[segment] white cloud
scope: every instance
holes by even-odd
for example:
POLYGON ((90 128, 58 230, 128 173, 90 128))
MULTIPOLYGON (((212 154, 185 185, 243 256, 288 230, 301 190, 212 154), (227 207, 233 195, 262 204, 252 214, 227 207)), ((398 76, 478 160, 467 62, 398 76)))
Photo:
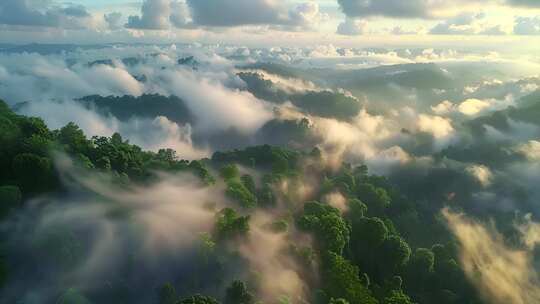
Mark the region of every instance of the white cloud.
POLYGON ((255 70, 245 69, 241 72, 247 72, 256 73, 260 77, 265 80, 271 81, 274 86, 290 94, 299 93, 304 93, 308 91, 324 91, 324 89, 314 84, 313 82, 304 80, 300 78, 286 77, 270 73, 266 71, 262 70, 255 70))
MULTIPOLYGON (((4 220, 3 228, 11 232, 3 241, 10 244, 11 255, 17 250, 24 251, 25 263, 31 264, 38 263, 43 270, 39 278, 25 277, 25 284, 21 284, 21 280, 7 280, 9 292, 3 292, 2 297, 11 298, 15 294, 17 299, 26 302, 55 302, 65 290, 62 282, 70 281, 70 285, 85 290, 94 288, 110 278, 110 273, 122 273, 128 262, 127 256, 136 255, 138 263, 144 271, 133 280, 126 277, 126 283, 135 286, 145 286, 146 282, 152 282, 151 276, 170 277, 166 270, 171 264, 192 263, 191 257, 200 247, 202 233, 211 233, 215 222, 215 212, 208 207, 208 202, 214 202, 219 209, 229 203, 220 187, 203 187, 198 179, 190 175, 159 175, 150 185, 118 187, 109 175, 81 170, 64 156, 57 156, 55 162, 59 174, 64 180, 63 186, 70 191, 61 197, 33 199, 14 216, 4 220), (66 249, 60 249, 54 260, 30 254, 28 248, 37 248, 36 244, 50 244, 51 236, 70 235, 71 240, 78 239, 75 235, 64 231, 84 233, 84 250, 78 252, 75 259, 72 254, 80 244, 77 240, 66 249), (61 259, 69 259, 69 267, 58 267, 61 259), (27 284, 32 284, 32 292, 27 291, 27 284), (28 227, 26 231, 21 231, 20 226, 28 227)), ((139 291, 137 301, 144 303, 151 302, 152 296, 143 290, 139 291)))
POLYGON ((342 10, 348 17, 357 17, 380 16, 394 18, 422 18, 429 19, 452 16, 456 16, 456 9, 462 12, 467 10, 470 5, 486 3, 496 3, 500 0, 456 0, 452 1, 440 0, 413 0, 409 1, 393 0, 337 0, 342 10))
POLYGON ((491 103, 483 100, 475 99, 468 99, 464 101, 457 107, 457 108, 459 112, 468 116, 472 116, 476 115, 492 105, 491 104, 491 103))
POLYGON ((500 25, 495 25, 484 29, 480 32, 478 33, 481 35, 488 35, 492 36, 501 35, 506 35, 510 33, 504 26, 500 25))
POLYGON ((475 34, 484 35, 504 35, 508 34, 509 30, 505 29, 505 27, 499 24, 495 25, 487 23, 485 13, 469 13, 467 12, 439 23, 430 30, 430 34, 439 35, 471 35, 475 34))
POLYGON ((53 5, 51 1, 43 1, 37 2, 29 0, 2 0, 0 3, 0 24, 4 24, 14 26, 52 27, 73 28, 84 28, 88 25, 91 15, 84 6, 71 4, 61 6, 53 5))
POLYGON ((540 7, 540 2, 539 2, 536 0, 506 0, 506 3, 512 5, 520 6, 525 7, 536 8, 540 7))
POLYGON ((408 1, 394 0, 337 0, 342 10, 348 17, 372 17, 409 18, 409 19, 418 18, 431 19, 445 17, 452 17, 465 12, 473 12, 478 10, 478 5, 518 6, 529 7, 540 7, 536 0, 455 0, 451 1, 445 0, 412 0, 408 1))
POLYGON ((484 18, 485 14, 465 13, 458 16, 440 23, 430 30, 430 34, 449 34, 456 35, 473 34, 478 31, 475 27, 476 23, 475 22, 484 18))
POLYGON ((62 57, 54 56, 45 56, 23 53, 25 54, 12 54, 0 56, 0 68, 4 69, 7 73, 0 73, 0 81, 5 87, 0 93, 0 97, 4 98, 11 103, 45 100, 52 98, 59 99, 66 99, 79 98, 86 95, 98 94, 105 95, 122 95, 126 94, 138 96, 142 94, 144 86, 136 80, 122 67, 99 65, 89 67, 83 64, 68 66, 62 57), (21 91, 21 87, 26 88, 21 91))
POLYGON ((336 208, 342 212, 340 213, 345 213, 348 211, 349 207, 347 204, 347 198, 341 193, 337 191, 327 194, 323 197, 322 201, 327 203, 333 207, 336 208))
POLYGON ((171 7, 171 0, 145 0, 142 5, 141 10, 141 16, 130 16, 126 25, 129 28, 140 29, 161 30, 168 29, 170 25, 171 7))
POLYGON ((174 26, 178 28, 189 27, 192 22, 190 10, 186 2, 184 1, 171 1, 171 10, 170 21, 174 26))
POLYGON ((540 16, 536 16, 538 17, 516 17, 515 21, 514 30, 514 34, 519 35, 540 35, 540 16))
MULTIPOLYGON (((288 239, 286 234, 275 233, 265 228, 271 222, 277 220, 267 213, 258 212, 251 217, 250 224, 250 233, 246 242, 242 242, 239 246, 239 251, 242 255, 249 262, 251 270, 258 274, 260 286, 260 295, 263 300, 268 303, 273 303, 277 298, 284 297, 294 299, 299 299, 299 302, 305 302, 309 289, 305 276, 305 272, 302 272, 299 264, 289 255, 282 253, 290 248, 290 239, 288 239)), ((309 238, 295 239, 295 243, 300 243, 310 244, 309 238)))
POLYGON ((472 176, 484 187, 491 185, 494 176, 493 175, 492 171, 487 167, 483 165, 472 165, 470 166, 469 166, 465 169, 467 173, 468 173, 472 176))
POLYGON ((211 133, 217 131, 222 131, 233 128, 245 134, 252 134, 258 130, 264 123, 271 119, 272 115, 272 109, 262 101, 257 99, 250 93, 234 89, 227 88, 221 84, 207 78, 196 78, 191 72, 185 71, 166 71, 163 73, 164 85, 173 94, 182 98, 197 118, 197 122, 194 126, 197 130, 206 133, 211 133))
POLYGON ((431 106, 431 109, 435 114, 440 115, 445 115, 450 113, 454 111, 455 109, 455 104, 447 100, 445 100, 435 106, 431 106))
POLYGON ((347 35, 352 36, 357 35, 361 35, 365 34, 367 30, 368 22, 364 20, 357 19, 347 18, 344 22, 340 23, 337 29, 337 33, 341 35, 347 35))
MULTIPOLYGON (((530 245, 525 249, 517 249, 509 247, 506 243, 503 236, 492 226, 486 226, 467 218, 463 215, 444 210, 443 215, 446 219, 451 230, 460 244, 460 259, 466 275, 478 289, 480 293, 489 303, 500 304, 519 304, 536 303, 540 301, 540 284, 538 275, 533 264, 533 252, 530 245)), ((521 237, 523 242, 533 244, 538 243, 538 224, 534 223, 530 228, 523 227, 521 237)))
POLYGON ((192 12, 192 17, 195 24, 203 26, 233 26, 246 25, 269 24, 283 24, 286 18, 286 13, 285 9, 278 1, 272 0, 223 0, 219 1, 209 0, 186 0, 192 12))
POLYGON ((396 35, 410 35, 425 34, 426 32, 425 28, 421 27, 414 30, 405 29, 404 27, 400 26, 395 26, 390 32, 391 34, 396 35))
POLYGON ((401 18, 414 17, 426 17, 430 14, 428 4, 426 1, 418 0, 404 2, 399 0, 362 1, 360 0, 338 0, 342 10, 348 17, 373 16, 384 16, 401 18))
POLYGON ((113 30, 117 30, 122 29, 124 25, 122 23, 122 14, 119 12, 113 12, 111 13, 105 14, 104 17, 105 20, 108 25, 109 29, 113 30))
POLYGON ((455 131, 452 125, 452 120, 438 116, 433 116, 422 114, 418 118, 417 126, 420 131, 425 132, 432 134, 436 138, 447 138, 451 136, 455 131))
MULTIPOLYGON (((444 101, 434 106, 431 106, 431 110, 438 115, 449 115, 457 112, 470 117, 478 116, 487 113, 505 109, 510 106, 515 105, 515 101, 512 95, 508 95, 503 99, 484 99, 470 98, 465 100, 458 104, 455 104, 447 100, 444 101)), ((464 94, 473 94, 481 87, 466 87, 464 90, 464 94)))
POLYGON ((325 13, 321 13, 318 2, 312 1, 300 3, 293 7, 289 8, 277 1, 271 0, 225 0, 217 2, 212 0, 144 0, 141 10, 141 16, 130 16, 126 27, 135 29, 158 30, 166 30, 174 27, 194 29, 198 27, 208 28, 217 27, 262 26, 272 26, 277 29, 285 30, 308 29, 313 29, 322 22, 326 21, 330 17, 325 13))
POLYGON ((393 168, 404 165, 409 162, 413 160, 413 157, 410 155, 399 146, 393 146, 389 148, 381 151, 375 156, 367 160, 366 163, 369 167, 371 172, 378 174, 388 174, 393 168))
POLYGON ((540 161, 540 141, 532 140, 524 144, 522 144, 518 146, 514 149, 515 151, 522 154, 526 157, 531 161, 540 161))
POLYGON ((302 29, 312 29, 319 25, 323 22, 327 21, 329 18, 328 14, 321 12, 318 3, 313 1, 312 1, 299 4, 294 8, 289 11, 289 17, 291 25, 299 27, 302 29))
POLYGON ((146 150, 157 151, 160 149, 169 148, 176 150, 178 155, 183 159, 198 159, 210 156, 210 152, 207 149, 195 147, 192 141, 192 129, 190 125, 181 126, 171 121, 164 117, 158 117, 151 119, 134 118, 125 122, 120 121, 113 117, 106 117, 84 107, 79 103, 71 101, 57 102, 49 101, 31 102, 20 109, 21 113, 26 115, 33 116, 42 117, 49 127, 53 129, 58 129, 70 122, 75 122, 89 137, 94 136, 110 136, 117 132, 132 143, 137 145, 146 150))
POLYGON ((451 118, 446 118, 438 116, 434 116, 425 114, 421 114, 417 116, 416 126, 419 131, 427 133, 432 135, 434 140, 434 149, 437 150, 443 149, 456 140, 457 136, 456 131, 453 127, 451 118))

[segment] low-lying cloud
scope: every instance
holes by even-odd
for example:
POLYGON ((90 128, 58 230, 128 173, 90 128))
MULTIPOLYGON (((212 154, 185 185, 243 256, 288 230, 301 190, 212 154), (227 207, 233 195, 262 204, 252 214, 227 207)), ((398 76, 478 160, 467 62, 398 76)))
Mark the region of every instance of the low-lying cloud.
POLYGON ((533 245, 538 244, 538 224, 530 223, 521 226, 522 240, 526 244, 526 248, 513 248, 506 244, 502 235, 492 226, 481 224, 468 218, 464 215, 445 210, 443 214, 451 230, 460 244, 460 259, 466 274, 471 282, 476 285, 479 291, 485 299, 491 303, 502 304, 520 304, 535 303, 540 301, 540 281, 538 275, 533 266, 533 245))
MULTIPOLYGON (((226 200, 219 188, 205 188, 195 177, 187 175, 162 175, 154 185, 144 187, 132 186, 123 188, 111 181, 109 176, 86 172, 74 166, 71 160, 63 156, 57 156, 56 164, 69 192, 66 196, 40 198, 30 201, 14 216, 2 223, 2 229, 9 237, 4 241, 9 245, 7 255, 11 260, 24 259, 25 264, 38 270, 31 278, 15 271, 2 292, 2 298, 11 302, 24 301, 52 302, 67 289, 72 288, 99 297, 105 281, 111 290, 122 288, 122 284, 128 284, 132 287, 127 298, 152 302, 155 296, 148 288, 149 284, 163 284, 167 280, 173 280, 175 274, 170 269, 194 271, 192 267, 202 233, 211 233, 214 221, 214 211, 208 208, 209 203, 222 207, 226 200), (118 282, 116 274, 126 271, 138 273, 130 282, 118 282), (38 256, 36 252, 47 253, 38 256), (158 283, 152 280, 159 278, 158 283)), ((26 267, 17 269, 24 272, 26 267)))

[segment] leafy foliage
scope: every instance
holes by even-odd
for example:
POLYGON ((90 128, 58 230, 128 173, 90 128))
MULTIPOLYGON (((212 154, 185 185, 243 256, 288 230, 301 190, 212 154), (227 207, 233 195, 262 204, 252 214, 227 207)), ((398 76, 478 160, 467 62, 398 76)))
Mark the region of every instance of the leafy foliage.
POLYGON ((178 296, 175 289, 173 285, 169 283, 167 283, 160 288, 159 295, 159 304, 175 304, 178 300, 178 296))
POLYGON ((324 290, 329 297, 336 298, 342 298, 353 304, 363 304, 378 303, 376 299, 372 297, 367 287, 362 284, 359 277, 359 269, 341 256, 332 252, 328 252, 323 258, 322 273, 324 290))
POLYGON ((314 233, 320 245, 325 251, 329 251, 341 254, 345 245, 349 242, 349 230, 346 223, 339 214, 339 210, 329 206, 316 202, 309 202, 304 205, 304 212, 298 221, 299 227, 307 231, 310 231, 314 233))
POLYGON ((223 166, 220 170, 220 174, 223 179, 228 180, 238 178, 239 174, 239 171, 236 165, 232 164, 230 164, 223 166))
POLYGON ((257 197, 251 192, 249 190, 244 184, 238 181, 234 180, 230 180, 227 184, 227 188, 226 193, 228 197, 239 203, 241 207, 246 208, 254 208, 257 204, 257 197))
POLYGON ((216 238, 220 240, 231 239, 247 234, 249 231, 249 216, 239 216, 232 208, 226 208, 221 210, 217 216, 216 225, 215 230, 216 238))
POLYGON ((0 218, 8 214, 10 211, 20 207, 22 203, 22 194, 20 190, 17 186, 0 186, 0 218))
POLYGON ((179 304, 219 304, 219 303, 216 299, 198 294, 197 295, 191 296, 183 299, 176 303, 179 304))
MULTIPOLYGON (((244 263, 235 251, 249 232, 251 212, 273 212, 278 203, 281 213, 266 224, 267 231, 290 242, 284 252, 300 265, 300 274, 308 280, 312 271, 318 271, 321 291, 308 294, 309 300, 317 299, 316 303, 349 304, 379 303, 384 304, 438 303, 449 304, 480 302, 457 261, 457 248, 435 217, 441 206, 426 203, 417 193, 422 191, 423 197, 436 198, 456 185, 446 185, 437 181, 459 179, 464 176, 442 169, 429 171, 423 186, 411 185, 405 194, 386 178, 369 174, 367 167, 344 164, 336 170, 324 170, 317 167, 306 169, 305 164, 321 159, 320 151, 316 149, 309 153, 267 145, 226 152, 217 152, 209 159, 184 161, 171 149, 162 149, 156 153, 144 151, 118 135, 88 138, 76 124, 71 123, 58 130, 50 131, 41 119, 25 117, 14 113, 0 101, 0 219, 24 206, 28 199, 46 193, 61 194, 64 186, 57 175, 55 154, 66 153, 79 166, 90 172, 108 173, 116 183, 145 185, 156 180, 156 172, 189 172, 200 178, 201 188, 222 185, 215 177, 223 179, 226 186, 224 194, 241 207, 242 215, 228 206, 217 212, 213 231, 203 234, 194 254, 198 256, 193 266, 201 275, 193 281, 192 286, 201 286, 200 281, 209 280, 214 287, 231 279, 220 275, 225 266, 236 268, 244 263), (282 190, 279 186, 287 182, 292 192, 308 178, 319 186, 310 201, 282 190), (338 192, 345 196, 346 207, 341 210, 324 203, 326 194, 338 192), (295 244, 294 234, 300 231, 313 235, 314 245, 295 244), (434 244, 434 238, 445 244, 434 244)), ((71 269, 84 253, 84 240, 68 229, 56 227, 43 232, 45 241, 33 242, 32 248, 43 261, 53 261, 58 269, 71 269)), ((217 304, 217 299, 197 294, 181 300, 178 294, 191 294, 206 290, 182 286, 181 293, 177 293, 173 285, 167 284, 156 292, 158 304, 217 304)), ((211 293, 226 304, 251 304, 260 300, 247 287, 257 291, 258 279, 246 282, 236 281, 222 294, 211 293)), ((61 303, 89 303, 90 296, 64 287, 58 291, 61 303)), ((0 249, 0 284, 4 283, 14 265, 8 263, 0 249)), ((338 111, 352 111, 346 101, 335 101, 338 111)), ((311 111, 325 111, 318 102, 303 106, 311 111)), ((309 128, 309 120, 300 122, 302 128, 309 128)))
POLYGON ((254 296, 247 289, 246 285, 241 281, 234 281, 231 286, 227 289, 224 304, 251 304, 255 303, 254 296))

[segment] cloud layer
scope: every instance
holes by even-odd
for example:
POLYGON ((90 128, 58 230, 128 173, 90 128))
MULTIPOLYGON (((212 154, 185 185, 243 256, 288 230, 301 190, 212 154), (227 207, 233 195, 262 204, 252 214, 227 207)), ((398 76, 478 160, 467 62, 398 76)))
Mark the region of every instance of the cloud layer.
POLYGON ((493 227, 485 226, 467 218, 462 214, 455 214, 447 210, 442 213, 448 222, 450 228, 458 240, 461 248, 460 254, 462 263, 466 273, 471 281, 477 285, 479 290, 486 300, 492 303, 501 304, 505 303, 518 304, 534 303, 540 301, 540 281, 537 273, 532 265, 533 255, 532 249, 538 241, 538 224, 529 222, 520 228, 523 234, 522 239, 528 247, 524 249, 511 248, 505 244, 503 237, 493 227))

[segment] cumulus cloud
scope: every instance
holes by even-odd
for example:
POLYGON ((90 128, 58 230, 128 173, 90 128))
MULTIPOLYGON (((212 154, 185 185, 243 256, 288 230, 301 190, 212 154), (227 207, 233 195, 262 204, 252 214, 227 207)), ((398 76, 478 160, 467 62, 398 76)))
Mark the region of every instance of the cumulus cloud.
POLYGON ((158 30, 165 30, 173 27, 180 28, 212 27, 226 27, 268 25, 281 29, 310 29, 329 18, 327 14, 321 12, 317 2, 312 1, 300 3, 293 7, 289 8, 277 1, 271 0, 227 0, 218 2, 207 0, 145 0, 142 6, 140 16, 130 16, 126 27, 135 29, 158 30))
POLYGON ((489 168, 489 167, 482 165, 472 165, 465 168, 466 172, 468 173, 478 181, 483 187, 487 187, 488 186, 492 183, 493 177, 494 177, 492 172, 489 168))
POLYGON ((171 0, 145 0, 142 5, 141 10, 141 16, 129 16, 127 25, 125 26, 129 28, 140 29, 161 30, 169 28, 170 24, 171 8, 171 0))
POLYGON ((486 28, 479 32, 480 35, 485 35, 494 36, 501 35, 505 35, 509 34, 509 31, 501 25, 496 25, 486 28))
POLYGON ((377 174, 388 174, 393 169, 404 165, 413 160, 413 157, 399 146, 393 146, 380 152, 375 156, 366 160, 366 163, 369 167, 371 171, 377 174))
POLYGON ((425 33, 425 29, 424 28, 420 28, 415 30, 412 30, 406 29, 401 26, 395 26, 390 32, 391 34, 396 35, 410 35, 423 34, 425 33))
POLYGON ((523 155, 528 159, 531 161, 540 161, 540 141, 532 140, 531 140, 514 148, 515 151, 523 155))
POLYGON ((419 0, 405 2, 397 0, 368 1, 354 0, 338 0, 342 10, 348 17, 375 16, 385 16, 402 18, 407 17, 425 17, 429 15, 429 6, 427 1, 419 0))
POLYGON ((446 100, 434 106, 431 106, 431 109, 435 114, 440 115, 445 115, 450 113, 454 111, 455 109, 455 104, 447 100, 446 100))
POLYGON ((539 2, 535 0, 506 0, 506 3, 511 5, 527 7, 540 7, 540 2, 539 2))
POLYGON ((467 276, 477 287, 483 297, 491 303, 500 304, 520 304, 535 303, 540 301, 540 283, 538 275, 533 266, 533 245, 538 243, 538 224, 521 227, 522 241, 527 245, 524 249, 508 247, 502 235, 491 225, 486 226, 467 218, 465 215, 454 213, 444 209, 443 214, 451 230, 460 244, 460 259, 467 276))
POLYGON ((540 16, 536 16, 538 17, 516 17, 515 21, 514 30, 514 34, 521 35, 540 35, 540 16))
POLYGON ((519 225, 517 225, 517 229, 521 232, 522 236, 522 241, 526 247, 526 248, 530 250, 534 250, 536 245, 540 243, 540 223, 534 222, 531 214, 527 214, 519 225))
POLYGON ((457 12, 462 12, 467 9, 465 5, 486 4, 518 6, 539 7, 538 2, 534 0, 459 0, 452 1, 442 0, 415 0, 411 1, 389 0, 337 0, 343 12, 350 17, 358 17, 379 16, 397 18, 435 18, 451 16, 455 16, 457 12))
POLYGON ((489 35, 503 35, 507 33, 501 25, 490 25, 484 22, 486 16, 482 13, 464 13, 455 17, 439 23, 430 30, 430 34, 439 35, 470 35, 474 34, 489 35))
POLYGON ((87 26, 91 16, 84 6, 70 4, 66 6, 53 6, 50 1, 37 2, 29 0, 3 0, 0 4, 0 24, 16 26, 56 27, 77 28, 83 28, 87 26))
MULTIPOLYGON (((505 4, 500 0, 457 0, 453 1, 441 0, 415 0, 411 1, 387 0, 337 0, 342 10, 348 17, 360 17, 379 16, 397 18, 424 18, 429 19, 454 16, 459 12, 463 12, 467 10, 467 5, 482 4, 505 4)), ((517 4, 520 0, 509 0, 506 4, 517 4)), ((535 0, 522 0, 524 2, 532 2, 535 0)))
MULTIPOLYGON (((470 98, 465 100, 460 103, 456 104, 446 100, 434 106, 431 106, 431 109, 435 114, 445 116, 455 113, 459 113, 469 117, 474 117, 499 110, 503 110, 510 106, 515 106, 515 101, 512 95, 508 95, 503 99, 486 99, 470 98)), ((469 90, 475 90, 474 88, 466 87, 465 89, 465 93, 469 92, 472 94, 469 90)))
POLYGON ((294 27, 298 27, 301 29, 311 29, 323 22, 329 19, 328 14, 321 12, 318 3, 313 1, 312 1, 299 4, 295 7, 289 10, 289 23, 294 27))
POLYGON ((141 16, 137 15, 129 16, 128 21, 124 26, 131 29, 150 30, 166 30, 174 27, 179 28, 191 28, 193 27, 190 10, 186 2, 182 0, 145 0, 142 5, 141 10, 141 16))
POLYGON ((170 21, 175 27, 179 28, 190 27, 192 22, 191 15, 188 5, 185 1, 172 1, 170 5, 171 5, 171 10, 170 21))
POLYGON ((122 28, 123 27, 122 20, 122 14, 118 12, 113 12, 111 13, 105 14, 104 17, 105 20, 108 25, 109 29, 114 30, 118 30, 122 28))
POLYGON ((472 25, 473 21, 484 18, 484 14, 464 14, 457 17, 440 23, 430 30, 430 34, 473 34, 475 31, 472 25))
POLYGON ((453 123, 451 118, 443 117, 435 115, 423 114, 417 114, 413 113, 410 118, 414 118, 413 126, 417 131, 422 133, 429 134, 432 138, 432 144, 431 144, 433 151, 437 151, 445 148, 449 145, 455 142, 459 139, 459 134, 454 127, 453 123))
POLYGON ((337 29, 337 33, 341 35, 345 35, 352 36, 365 34, 367 29, 368 23, 367 21, 363 20, 348 18, 344 21, 344 22, 340 23, 337 29))
POLYGON ((270 0, 225 0, 221 1, 205 0, 186 0, 191 9, 194 22, 199 25, 210 26, 233 26, 244 25, 271 24, 282 23, 285 17, 284 12, 278 1, 270 0))
POLYGON ((271 0, 226 0, 217 2, 210 0, 187 0, 187 3, 190 7, 194 24, 201 26, 216 27, 231 27, 249 25, 271 25, 289 29, 310 29, 329 18, 327 14, 320 11, 318 2, 312 1, 308 1, 300 3, 290 8, 288 8, 279 1, 271 0))
POLYGON ((466 115, 471 116, 475 115, 479 113, 490 106, 490 103, 486 101, 477 99, 468 99, 464 101, 457 107, 457 108, 459 112, 466 115))
POLYGON ((436 138, 447 138, 451 136, 455 131, 452 125, 452 120, 438 116, 433 116, 422 114, 418 118, 417 126, 420 131, 425 132, 432 134, 436 138))

